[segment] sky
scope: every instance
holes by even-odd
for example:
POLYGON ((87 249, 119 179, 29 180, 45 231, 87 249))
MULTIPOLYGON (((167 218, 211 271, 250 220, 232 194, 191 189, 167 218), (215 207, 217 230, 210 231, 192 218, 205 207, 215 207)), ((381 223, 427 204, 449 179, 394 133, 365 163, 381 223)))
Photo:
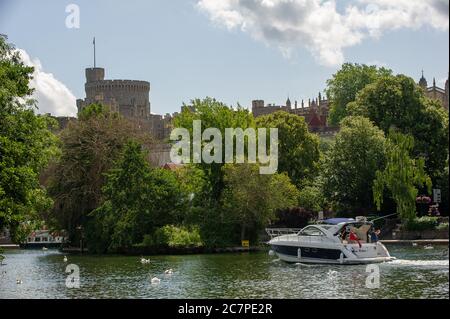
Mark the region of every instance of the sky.
POLYGON ((130 0, 126 1, 110 0, 0 0, 0 33, 5 34, 21 53, 23 60, 36 68, 33 84, 36 89, 35 97, 39 103, 39 112, 63 116, 74 116, 76 112, 75 99, 84 97, 85 68, 93 66, 93 36, 96 38, 97 66, 106 68, 106 79, 128 79, 149 81, 151 85, 150 99, 152 113, 161 114, 177 112, 182 104, 196 98, 213 97, 230 105, 240 104, 249 108, 253 99, 262 99, 269 103, 284 104, 287 98, 295 100, 314 98, 326 88, 326 82, 344 62, 374 64, 391 68, 394 72, 408 75, 419 81, 422 68, 430 86, 435 76, 438 85, 443 87, 449 68, 449 0, 181 0, 130 0), (79 28, 67 28, 66 19, 74 25, 73 11, 65 12, 70 4, 79 7, 79 28))

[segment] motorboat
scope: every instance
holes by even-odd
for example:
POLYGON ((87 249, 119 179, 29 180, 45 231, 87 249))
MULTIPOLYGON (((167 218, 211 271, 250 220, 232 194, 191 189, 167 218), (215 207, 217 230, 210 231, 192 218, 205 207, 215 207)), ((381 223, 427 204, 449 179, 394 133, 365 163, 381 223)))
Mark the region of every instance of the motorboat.
POLYGON ((302 229, 267 229, 266 231, 272 238, 268 243, 271 247, 272 251, 283 261, 291 263, 339 264, 363 264, 380 263, 395 260, 395 258, 391 257, 386 247, 380 241, 372 242, 369 234, 373 229, 373 223, 368 221, 365 217, 357 217, 356 219, 338 218, 325 220, 314 225, 310 225, 302 229))

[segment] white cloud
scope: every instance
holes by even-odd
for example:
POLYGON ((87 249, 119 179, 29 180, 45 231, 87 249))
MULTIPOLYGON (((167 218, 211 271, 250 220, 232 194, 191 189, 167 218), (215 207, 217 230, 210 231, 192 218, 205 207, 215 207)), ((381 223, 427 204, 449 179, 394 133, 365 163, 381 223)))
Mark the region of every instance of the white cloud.
POLYGON ((253 38, 280 49, 284 56, 289 56, 296 47, 305 46, 322 65, 335 66, 341 64, 344 60, 343 49, 360 43, 367 37, 380 37, 385 31, 403 28, 420 28, 427 26, 444 31, 449 29, 449 0, 350 0, 341 14, 337 9, 335 0, 198 0, 197 7, 208 15, 212 21, 229 29, 239 29, 250 34, 253 38))
POLYGON ((32 59, 24 49, 18 49, 22 60, 26 65, 35 67, 33 78, 30 82, 30 86, 35 89, 33 96, 33 98, 37 100, 38 112, 42 114, 46 113, 50 113, 55 116, 75 116, 77 112, 76 103, 76 99, 74 95, 62 82, 55 78, 53 74, 45 72, 39 59, 32 59))

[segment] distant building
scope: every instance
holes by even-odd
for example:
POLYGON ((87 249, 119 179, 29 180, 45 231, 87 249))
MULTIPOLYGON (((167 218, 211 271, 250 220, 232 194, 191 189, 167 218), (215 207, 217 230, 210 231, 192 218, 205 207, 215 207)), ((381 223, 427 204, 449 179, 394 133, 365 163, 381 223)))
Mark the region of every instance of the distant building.
POLYGON ((448 111, 449 109, 449 80, 447 79, 445 83, 445 88, 441 88, 436 85, 436 81, 437 80, 433 79, 433 85, 429 88, 428 83, 424 76, 424 72, 422 70, 422 76, 419 81, 419 85, 424 91, 427 97, 440 101, 444 108, 448 111))
POLYGON ((328 125, 329 105, 328 100, 324 99, 321 93, 319 93, 318 97, 312 100, 311 99, 306 103, 302 100, 299 104, 296 100, 293 107, 291 100, 288 98, 285 105, 279 105, 271 104, 265 105, 264 100, 256 100, 252 101, 252 112, 255 117, 263 116, 277 112, 282 111, 304 117, 310 131, 322 135, 334 135, 339 129, 328 125))

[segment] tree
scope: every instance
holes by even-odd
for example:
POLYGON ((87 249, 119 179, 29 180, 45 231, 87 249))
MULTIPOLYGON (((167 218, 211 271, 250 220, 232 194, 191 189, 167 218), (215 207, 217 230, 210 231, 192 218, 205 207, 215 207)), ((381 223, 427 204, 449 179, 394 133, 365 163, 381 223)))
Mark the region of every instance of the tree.
POLYGON ((289 208, 297 205, 298 201, 298 191, 286 174, 260 175, 258 165, 254 164, 228 164, 224 166, 225 180, 225 188, 222 198, 222 204, 224 211, 229 219, 239 224, 241 231, 241 240, 250 239, 256 239, 259 231, 264 227, 270 224, 271 220, 275 219, 275 210, 289 208))
POLYGON ((366 116, 384 131, 387 136, 391 128, 395 128, 404 134, 412 135, 415 141, 411 156, 416 157, 424 157, 426 161, 426 171, 434 180, 443 173, 448 155, 448 143, 449 139, 448 124, 448 114, 439 102, 425 97, 421 88, 410 78, 403 75, 398 75, 381 78, 365 88, 360 92, 357 99, 349 108, 351 114, 366 116))
POLYGON ((57 124, 48 117, 36 115, 35 111, 37 104, 30 97, 33 92, 29 85, 34 69, 24 65, 14 47, 6 42, 6 37, 0 35, 0 228, 9 227, 14 240, 19 241, 24 239, 24 233, 19 231, 21 226, 40 220, 40 213, 50 208, 52 203, 45 190, 39 183, 39 173, 53 156, 57 155, 56 138, 48 129, 57 124))
POLYGON ((94 220, 90 227, 89 238, 90 247, 94 248, 93 250, 102 252, 105 250, 113 252, 129 248, 133 245, 143 241, 144 235, 153 233, 156 228, 170 224, 174 222, 185 202, 175 175, 170 171, 157 168, 151 169, 145 158, 141 145, 135 142, 128 142, 125 146, 122 155, 113 168, 106 174, 107 178, 103 191, 104 201, 92 214, 94 220))
POLYGON ((299 188, 306 183, 317 174, 317 170, 320 157, 320 148, 319 150, 320 141, 317 135, 309 133, 307 125, 303 117, 283 112, 278 112, 265 116, 260 117, 256 120, 258 128, 278 128, 279 148, 278 171, 287 173, 295 185, 299 188))
MULTIPOLYGON (((191 105, 184 105, 181 113, 174 120, 174 126, 177 128, 185 128, 190 132, 191 146, 193 142, 193 121, 197 120, 201 120, 202 125, 202 129, 207 128, 215 128, 219 129, 223 138, 225 137, 225 128, 240 128, 245 131, 248 128, 254 128, 255 124, 252 114, 247 110, 238 105, 236 110, 212 98, 207 98, 202 100, 198 99, 191 101, 191 105)), ((223 189, 223 174, 222 167, 225 162, 225 143, 222 143, 223 147, 222 152, 222 163, 214 163, 210 164, 202 163, 198 165, 205 173, 210 185, 212 198, 216 200, 220 198, 221 193, 223 189)))
POLYGON ((143 132, 139 128, 116 113, 111 112, 106 106, 94 104, 83 109, 78 120, 71 122, 67 128, 60 133, 61 146, 62 152, 60 159, 50 167, 48 186, 50 194, 55 201, 54 210, 52 216, 58 225, 68 231, 72 239, 79 235, 76 229, 79 225, 85 226, 89 218, 88 214, 100 205, 102 198, 101 190, 104 185, 105 173, 110 169, 118 158, 124 146, 129 139, 135 139, 146 145, 151 145, 151 138, 143 132))
POLYGON ((402 134, 391 130, 388 143, 387 152, 387 164, 385 169, 376 172, 376 178, 373 184, 373 190, 374 200, 379 210, 383 201, 383 194, 385 187, 389 190, 397 205, 397 211, 402 220, 406 222, 413 220, 416 216, 416 200, 418 193, 418 189, 414 186, 420 186, 424 185, 428 188, 428 192, 431 192, 432 183, 424 168, 425 162, 423 158, 415 159, 410 158, 410 153, 414 147, 414 140, 412 136, 402 134))
POLYGON ((367 85, 381 78, 392 74, 391 70, 384 68, 378 68, 374 66, 346 63, 342 67, 337 73, 333 75, 332 79, 328 80, 326 92, 331 106, 329 117, 329 121, 331 125, 339 125, 340 121, 347 116, 347 107, 348 103, 355 101, 357 94, 361 90, 367 85))
POLYGON ((385 162, 385 138, 384 133, 369 120, 363 117, 347 117, 341 123, 341 131, 337 134, 335 142, 330 151, 326 156, 322 174, 324 181, 324 194, 338 212, 363 213, 367 212, 374 208, 372 204, 373 200, 370 192, 375 176, 376 171, 384 168, 385 162))

